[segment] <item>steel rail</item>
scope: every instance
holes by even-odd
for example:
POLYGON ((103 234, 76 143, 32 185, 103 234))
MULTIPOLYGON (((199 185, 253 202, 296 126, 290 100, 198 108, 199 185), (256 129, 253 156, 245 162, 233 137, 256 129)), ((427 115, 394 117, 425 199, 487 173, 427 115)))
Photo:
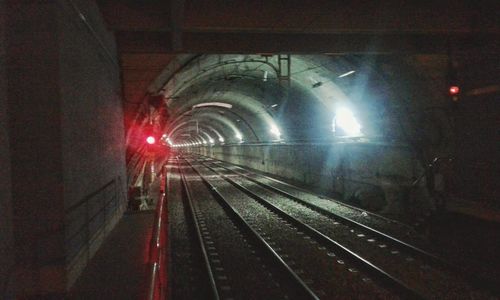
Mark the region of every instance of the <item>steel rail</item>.
POLYGON ((420 299, 425 298, 422 294, 408 286, 405 283, 391 275, 368 260, 349 249, 307 224, 290 215, 275 205, 266 200, 225 175, 218 172, 212 168, 201 163, 207 168, 231 184, 250 197, 254 199, 277 214, 313 236, 324 245, 331 247, 342 253, 346 257, 350 259, 354 263, 361 269, 363 269, 387 285, 387 286, 400 293, 407 298, 416 299, 420 299))
POLYGON ((277 263, 293 281, 297 283, 300 290, 306 298, 303 299, 313 299, 317 300, 320 299, 299 276, 279 255, 264 238, 249 225, 242 215, 229 204, 221 193, 186 159, 184 159, 198 175, 223 207, 227 209, 238 223, 242 225, 246 231, 250 232, 255 240, 259 242, 260 246, 264 249, 274 258, 277 263))
MULTIPOLYGON (((389 223, 401 225, 410 228, 410 226, 400 222, 369 211, 365 211, 355 206, 330 198, 329 200, 339 204, 340 205, 350 208, 354 210, 364 212, 371 216, 381 219, 389 223)), ((318 197, 324 199, 329 199, 325 196, 320 195, 312 192, 303 188, 298 187, 272 177, 261 174, 253 173, 264 178, 270 180, 279 184, 287 186, 297 190, 301 192, 307 193, 318 197)), ((222 167, 236 173, 249 178, 253 178, 241 173, 228 168, 222 165, 219 165, 222 167)), ((231 164, 234 167, 242 170, 247 172, 252 171, 237 165, 231 164)), ((213 158, 209 158, 215 162, 225 164, 223 163, 230 164, 224 161, 213 158)))
MULTIPOLYGON (((238 172, 218 163, 217 166, 225 169, 233 173, 244 177, 250 181, 266 189, 293 200, 327 217, 335 219, 346 225, 350 225, 362 230, 379 238, 385 239, 385 242, 418 257, 435 266, 455 273, 477 288, 489 290, 490 292, 499 293, 499 286, 493 281, 483 276, 478 277, 477 274, 472 274, 468 271, 448 262, 429 252, 389 235, 378 230, 356 221, 342 216, 324 208, 308 202, 285 191, 276 187, 261 182, 243 173, 238 172)), ((267 176, 258 174, 258 175, 287 186, 290 186, 303 192, 309 192, 267 176)), ((371 214, 377 217, 384 219, 386 218, 375 214, 371 214)), ((215 160, 221 163, 225 163, 219 160, 215 160)), ((247 171, 240 167, 236 167, 240 169, 247 171)), ((359 208, 352 207, 358 211, 359 208)))
POLYGON ((370 234, 383 239, 392 244, 405 249, 412 254, 421 257, 437 266, 450 269, 454 269, 452 265, 433 254, 401 240, 366 225, 335 213, 317 205, 308 202, 281 189, 261 182, 245 174, 233 170, 219 164, 218 166, 236 174, 244 177, 248 180, 266 189, 290 199, 291 199, 329 218, 333 218, 347 225, 361 229, 370 234))
POLYGON ((177 162, 179 170, 181 177, 182 184, 186 194, 186 198, 189 208, 195 227, 197 238, 200 245, 201 250, 205 264, 206 269, 212 291, 212 296, 214 300, 219 300, 220 298, 218 290, 213 273, 209 260, 208 255, 206 250, 201 232, 199 223, 196 216, 192 199, 191 192, 188 186, 186 177, 181 167, 178 156, 177 158, 177 162))

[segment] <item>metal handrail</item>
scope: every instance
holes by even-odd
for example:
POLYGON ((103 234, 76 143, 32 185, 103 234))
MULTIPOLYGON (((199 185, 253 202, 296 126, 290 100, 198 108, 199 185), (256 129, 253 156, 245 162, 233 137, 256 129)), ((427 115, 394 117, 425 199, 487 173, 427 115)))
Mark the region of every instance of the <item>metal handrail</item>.
POLYGON ((97 195, 110 186, 115 184, 116 178, 113 178, 113 179, 109 181, 98 189, 87 195, 83 198, 77 202, 65 209, 65 213, 68 214, 75 210, 84 204, 85 204, 91 199, 97 195))
MULTIPOLYGON (((165 283, 161 274, 164 264, 165 235, 164 235, 166 219, 164 205, 166 201, 166 196, 165 191, 163 191, 158 201, 156 211, 152 236, 150 246, 149 261, 151 265, 149 283, 149 287, 147 293, 147 299, 152 300, 161 299, 164 294, 165 283)), ((165 170, 162 171, 164 175, 162 180, 166 181, 165 170)), ((168 188, 168 183, 164 183, 165 188, 168 188)))
POLYGON ((126 196, 119 192, 120 188, 118 185, 122 182, 120 176, 119 176, 109 181, 99 188, 65 209, 65 214, 69 215, 83 208, 85 216, 83 224, 81 224, 75 229, 71 231, 65 239, 67 243, 71 243, 80 235, 84 234, 84 244, 81 244, 76 251, 71 250, 67 255, 66 260, 71 263, 79 254, 84 249, 89 250, 91 245, 95 240, 98 233, 102 230, 106 231, 106 227, 113 216, 123 203, 121 201, 126 196), (95 199, 108 191, 112 193, 112 195, 109 199, 105 198, 99 200, 99 208, 95 211, 91 213, 90 201, 95 201, 95 199), (101 215, 102 217, 102 225, 95 232, 90 232, 89 224, 101 215), (109 209, 114 207, 114 210, 109 209))
POLYGON ((449 157, 445 156, 447 157, 436 157, 426 166, 424 170, 420 175, 420 176, 415 179, 411 185, 412 187, 416 187, 422 179, 428 175, 429 175, 429 173, 433 172, 436 167, 440 161, 445 160, 448 162, 452 162, 453 161, 453 157, 449 157))

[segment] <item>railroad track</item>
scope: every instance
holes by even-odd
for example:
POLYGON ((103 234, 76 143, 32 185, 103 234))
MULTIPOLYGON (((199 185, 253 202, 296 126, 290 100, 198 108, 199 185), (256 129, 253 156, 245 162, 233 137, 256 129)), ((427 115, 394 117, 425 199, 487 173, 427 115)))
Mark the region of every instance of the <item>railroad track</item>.
POLYGON ((244 177, 264 187, 293 198, 297 198, 303 201, 307 197, 310 202, 314 206, 335 212, 342 219, 347 219, 348 222, 353 221, 362 225, 368 216, 370 220, 370 228, 376 231, 383 232, 384 235, 388 235, 407 244, 420 245, 414 248, 429 248, 430 246, 413 228, 408 225, 392 219, 387 218, 381 215, 370 212, 323 196, 314 194, 309 191, 265 175, 255 173, 245 168, 224 162, 216 159, 203 157, 202 161, 216 164, 221 167, 236 174, 244 177), (341 209, 345 208, 352 213, 345 215, 340 215, 339 213, 346 210, 341 209))
POLYGON ((166 189, 167 193, 168 229, 168 254, 167 275, 168 289, 169 293, 167 298, 179 300, 188 299, 202 299, 211 293, 211 288, 207 279, 203 264, 204 264, 199 242, 196 237, 196 232, 183 189, 183 185, 181 180, 177 160, 171 157, 166 165, 167 171, 166 189))
MULTIPOLYGON (((271 254, 266 257, 272 257, 274 277, 279 278, 287 277, 286 285, 295 289, 293 293, 288 292, 288 297, 300 299, 329 299, 343 297, 382 298, 394 298, 398 296, 405 298, 421 298, 421 296, 405 286, 395 278, 388 276, 374 266, 368 266, 353 254, 332 241, 314 233, 307 225, 293 222, 291 220, 277 214, 266 206, 243 194, 234 194, 234 187, 214 184, 218 179, 205 174, 196 168, 192 168, 219 203, 232 218, 237 218, 236 225, 245 227, 240 231, 252 232, 252 239, 259 242, 261 249, 271 254)), ((183 179, 186 184, 186 189, 190 190, 188 180, 184 174, 183 179)), ((224 228, 217 228, 221 233, 224 228)))
POLYGON ((319 299, 301 278, 286 264, 282 260, 265 239, 261 237, 243 217, 226 202, 224 198, 214 189, 209 190, 213 198, 207 196, 199 186, 207 184, 191 174, 188 176, 179 163, 180 176, 185 193, 185 197, 196 231, 196 235, 203 257, 204 266, 211 291, 210 299, 256 299, 260 297, 270 297, 274 299, 319 299), (246 269, 241 268, 242 260, 246 264, 251 264, 246 269), (216 217, 209 217, 208 214, 216 214, 216 217), (243 273, 250 270, 251 272, 243 273))
MULTIPOLYGON (((221 173, 212 167, 206 165, 207 162, 225 170, 231 174, 237 175, 239 179, 243 178, 263 188, 286 198, 331 219, 334 225, 338 222, 346 226, 351 232, 355 232, 364 237, 369 241, 375 238, 380 242, 379 247, 388 249, 392 248, 391 253, 400 253, 410 255, 405 259, 414 264, 420 264, 421 268, 426 270, 426 274, 431 266, 445 273, 451 273, 453 280, 463 286, 471 285, 466 289, 462 289, 462 292, 471 294, 471 298, 475 298, 474 294, 485 295, 499 295, 500 291, 498 283, 488 277, 483 276, 479 276, 474 272, 444 260, 432 253, 415 246, 399 238, 397 238, 378 229, 373 228, 358 221, 335 212, 335 210, 328 209, 294 194, 293 191, 299 191, 299 194, 311 194, 304 190, 264 175, 252 173, 243 168, 225 163, 223 161, 205 158, 201 162, 215 173, 221 173), (257 178, 263 178, 267 181, 275 183, 277 185, 267 184, 258 180, 257 178), (481 290, 487 291, 485 293, 479 292, 481 290), (244 172, 236 171, 235 169, 243 171, 244 172)), ((367 219, 375 219, 377 224, 384 223, 386 226, 397 225, 397 227, 406 226, 398 222, 373 213, 366 213, 363 222, 367 219)), ((221 174, 226 177, 226 180, 244 191, 245 193, 252 192, 245 188, 245 184, 239 184, 226 175, 221 174)), ((348 207, 355 211, 364 212, 358 208, 337 202, 341 206, 348 207)), ((448 288, 443 290, 460 289, 450 284, 448 288)), ((437 280, 448 280, 451 278, 437 278, 437 280)), ((434 280, 430 275, 428 281, 434 280)), ((428 289, 428 284, 422 288, 428 289)), ((316 195, 314 197, 324 198, 316 195)))
MULTIPOLYGON (((386 234, 317 206, 295 196, 285 190, 264 184, 246 175, 227 168, 219 164, 215 165, 206 162, 192 161, 198 163, 198 168, 194 167, 195 171, 201 176, 207 186, 213 190, 220 189, 208 177, 214 177, 208 173, 201 170, 201 166, 232 186, 302 232, 322 246, 333 251, 328 253, 342 258, 342 263, 348 262, 353 267, 347 270, 359 270, 384 288, 389 290, 396 295, 406 298, 428 298, 435 297, 442 298, 458 296, 468 298, 487 298, 492 295, 472 288, 464 281, 461 275, 451 274, 446 271, 451 267, 445 262, 429 253, 386 234)), ((219 193, 220 197, 224 199, 224 195, 219 193)))
MULTIPOLYGON (((386 245, 403 249, 408 253, 421 258, 437 266, 444 268, 454 268, 449 263, 431 253, 402 240, 385 233, 379 230, 368 226, 355 220, 346 217, 313 203, 307 201, 294 195, 287 190, 263 183, 244 173, 238 172, 217 162, 216 167, 221 168, 233 174, 243 177, 244 179, 256 184, 272 192, 280 195, 321 214, 328 217, 334 222, 338 222, 343 224, 348 227, 364 234, 372 236, 376 238, 380 241, 384 241, 386 245)), ((216 170, 211 166, 206 164, 206 160, 201 163, 214 172, 219 174, 227 179, 227 181, 235 185, 246 193, 251 193, 254 197, 256 194, 247 189, 244 185, 239 184, 226 175, 216 170)), ((375 215, 378 218, 382 218, 389 223, 395 223, 381 216, 375 215)))

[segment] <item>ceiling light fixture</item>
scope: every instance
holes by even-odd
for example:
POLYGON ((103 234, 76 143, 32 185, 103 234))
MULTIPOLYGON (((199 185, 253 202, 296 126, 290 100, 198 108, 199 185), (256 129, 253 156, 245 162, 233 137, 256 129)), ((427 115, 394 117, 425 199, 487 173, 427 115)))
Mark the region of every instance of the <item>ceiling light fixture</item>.
POLYGON ((338 78, 340 78, 348 76, 355 73, 355 72, 356 71, 352 70, 350 71, 338 76, 338 78))
POLYGON ((213 106, 217 107, 221 107, 225 108, 230 109, 232 108, 232 104, 219 102, 207 102, 205 103, 201 103, 193 106, 192 108, 209 107, 213 106))

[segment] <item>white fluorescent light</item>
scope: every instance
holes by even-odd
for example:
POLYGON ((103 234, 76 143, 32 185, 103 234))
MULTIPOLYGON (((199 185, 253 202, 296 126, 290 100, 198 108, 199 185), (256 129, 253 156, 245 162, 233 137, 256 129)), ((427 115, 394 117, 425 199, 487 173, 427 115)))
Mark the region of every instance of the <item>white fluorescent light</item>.
POLYGON ((193 106, 192 108, 209 107, 213 106, 217 107, 221 107, 230 109, 232 108, 232 104, 219 102, 208 102, 204 103, 201 103, 193 106))
POLYGON ((337 77, 340 78, 345 77, 350 75, 356 72, 353 70, 350 71, 345 73, 337 77))

